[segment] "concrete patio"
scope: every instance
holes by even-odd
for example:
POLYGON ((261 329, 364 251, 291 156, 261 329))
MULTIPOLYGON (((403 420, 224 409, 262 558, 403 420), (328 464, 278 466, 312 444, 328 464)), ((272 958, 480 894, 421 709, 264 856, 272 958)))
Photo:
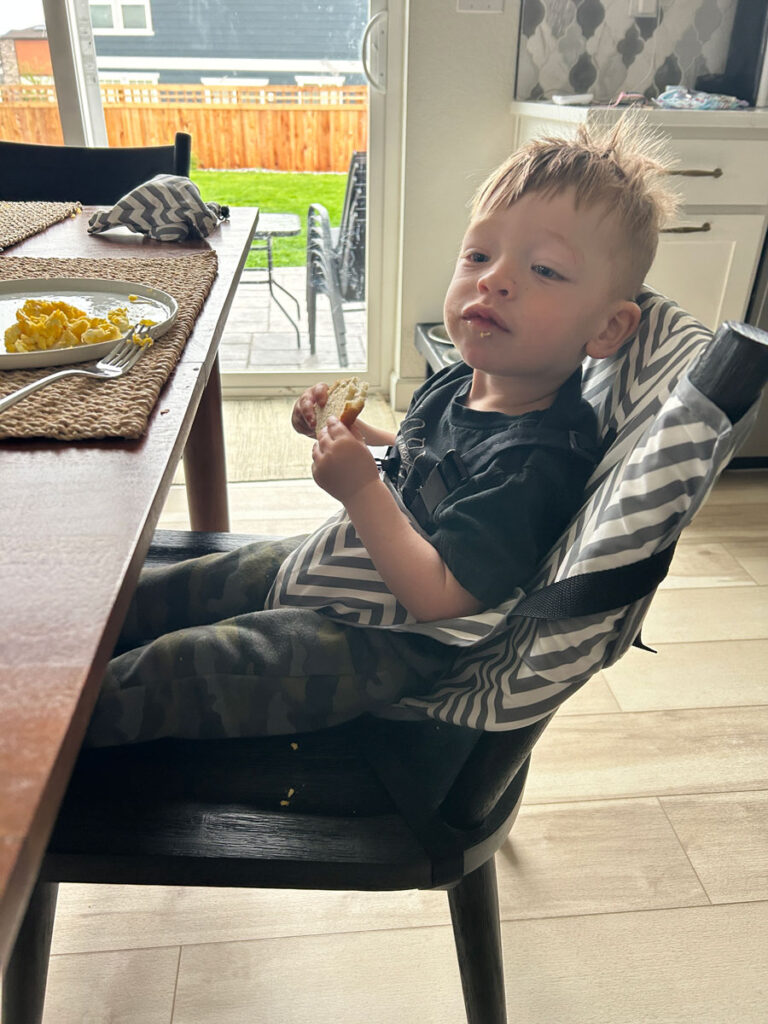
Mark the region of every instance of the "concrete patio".
MULTIPOLYGON (((288 319, 271 296, 266 278, 266 270, 245 270, 225 328, 220 351, 222 373, 299 371, 339 369, 339 361, 328 299, 323 295, 317 296, 317 316, 316 353, 310 354, 306 308, 306 269, 302 267, 274 269, 272 279, 289 291, 299 303, 299 317, 295 318, 296 306, 282 291, 274 290, 280 301, 297 321, 301 343, 299 348, 295 331, 288 319)), ((347 340, 348 370, 363 370, 366 365, 366 312, 363 302, 344 306, 347 340)))

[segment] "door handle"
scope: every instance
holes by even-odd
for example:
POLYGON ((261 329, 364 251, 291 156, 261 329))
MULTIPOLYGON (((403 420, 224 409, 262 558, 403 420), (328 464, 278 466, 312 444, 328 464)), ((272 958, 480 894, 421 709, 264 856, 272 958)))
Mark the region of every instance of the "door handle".
POLYGON ((690 233, 707 232, 711 230, 711 225, 709 222, 705 222, 699 226, 683 226, 660 229, 660 233, 690 233))
POLYGON ((387 35, 387 28, 388 12, 384 10, 377 13, 368 21, 363 34, 361 45, 361 58, 364 74, 371 88, 380 93, 386 93, 387 35))
POLYGON ((708 177, 719 178, 723 176, 724 172, 719 166, 712 170, 686 169, 666 171, 668 175, 673 176, 702 177, 708 177))

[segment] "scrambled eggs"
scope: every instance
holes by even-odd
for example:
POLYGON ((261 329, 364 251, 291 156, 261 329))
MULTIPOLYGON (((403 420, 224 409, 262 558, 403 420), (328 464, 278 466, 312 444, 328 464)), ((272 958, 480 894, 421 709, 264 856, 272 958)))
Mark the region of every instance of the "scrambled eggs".
POLYGON ((93 344, 120 338, 131 326, 124 307, 118 307, 108 312, 106 318, 88 315, 83 311, 65 302, 34 299, 28 299, 16 313, 16 323, 5 330, 5 347, 8 352, 24 352, 62 348, 93 344))

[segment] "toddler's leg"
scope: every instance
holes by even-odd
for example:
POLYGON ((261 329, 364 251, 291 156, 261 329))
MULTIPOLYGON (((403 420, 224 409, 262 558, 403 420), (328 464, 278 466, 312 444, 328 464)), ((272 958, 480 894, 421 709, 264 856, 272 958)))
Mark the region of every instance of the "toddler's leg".
POLYGON ((125 649, 190 626, 209 624, 263 608, 265 599, 281 563, 303 538, 295 537, 250 543, 232 552, 212 554, 157 568, 146 568, 142 571, 121 632, 118 649, 125 649))
POLYGON ((167 736, 205 738, 288 734, 326 728, 394 702, 403 695, 424 692, 435 682, 456 652, 426 637, 345 626, 309 610, 279 609, 240 616, 221 623, 179 631, 112 659, 86 740, 87 745, 102 746, 149 740, 167 736))

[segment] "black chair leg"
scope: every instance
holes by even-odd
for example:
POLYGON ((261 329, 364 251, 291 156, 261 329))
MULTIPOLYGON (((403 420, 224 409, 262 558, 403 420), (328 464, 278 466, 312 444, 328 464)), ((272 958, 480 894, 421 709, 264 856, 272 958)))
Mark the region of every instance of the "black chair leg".
POLYGON ((487 862, 466 877, 448 893, 456 947, 462 982, 468 1024, 507 1024, 497 885, 494 860, 492 856, 487 862))
POLYGON ((3 977, 2 994, 2 1024, 39 1024, 42 1020, 51 940, 54 921, 58 883, 38 883, 33 892, 10 959, 3 977))

